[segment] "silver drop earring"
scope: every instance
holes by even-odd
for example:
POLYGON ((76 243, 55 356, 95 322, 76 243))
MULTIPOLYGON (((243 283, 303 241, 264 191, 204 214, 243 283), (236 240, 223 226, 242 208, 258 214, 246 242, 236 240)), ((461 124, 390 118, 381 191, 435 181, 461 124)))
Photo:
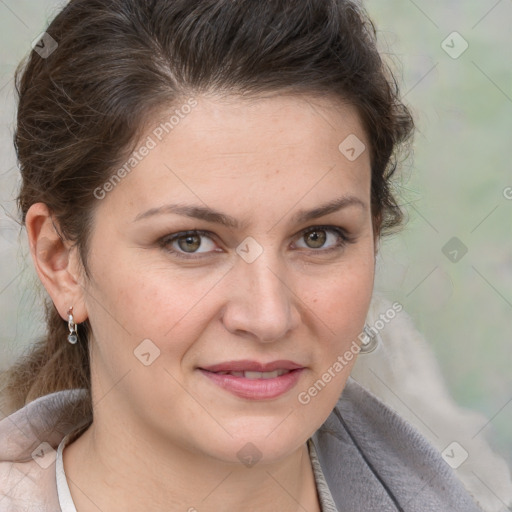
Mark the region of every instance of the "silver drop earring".
POLYGON ((68 324, 69 334, 67 338, 68 342, 72 344, 76 344, 78 340, 76 332, 76 325, 74 321, 73 315, 72 313, 73 307, 70 307, 68 311, 68 324))
POLYGON ((365 323, 363 331, 366 336, 364 340, 361 342, 360 349, 360 354, 366 354, 374 351, 377 347, 379 342, 377 332, 374 332, 367 323, 365 323))

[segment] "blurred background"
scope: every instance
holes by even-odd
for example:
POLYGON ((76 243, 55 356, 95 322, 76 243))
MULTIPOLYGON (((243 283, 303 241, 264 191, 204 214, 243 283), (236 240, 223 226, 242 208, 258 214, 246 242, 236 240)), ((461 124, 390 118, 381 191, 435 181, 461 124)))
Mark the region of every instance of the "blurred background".
MULTIPOLYGON (((418 127, 414 147, 414 161, 406 162, 397 180, 397 190, 409 218, 407 225, 400 234, 384 240, 380 250, 377 287, 388 299, 400 301, 434 350, 450 392, 459 405, 479 411, 489 419, 485 434, 496 450, 512 464, 512 82, 512 2, 508 0, 433 0, 426 2, 407 0, 366 0, 364 4, 377 26, 381 47, 401 80, 403 97, 414 113, 418 127)), ((5 369, 44 328, 37 281, 26 253, 25 235, 16 223, 17 168, 12 139, 15 115, 13 72, 19 61, 30 51, 33 42, 64 3, 51 0, 0 0, 0 100, 1 108, 0 133, 0 370, 5 369)))
POLYGON ((414 145, 414 161, 405 166, 397 186, 410 220, 404 231, 385 242, 382 248, 377 288, 394 300, 399 300, 435 351, 450 392, 459 404, 482 412, 489 420, 487 437, 501 455, 512 461, 512 199, 512 36, 512 2, 492 0, 436 0, 428 2, 367 0, 364 4, 378 27, 383 50, 390 53, 396 70, 401 72, 403 97, 415 114, 418 129, 414 145))

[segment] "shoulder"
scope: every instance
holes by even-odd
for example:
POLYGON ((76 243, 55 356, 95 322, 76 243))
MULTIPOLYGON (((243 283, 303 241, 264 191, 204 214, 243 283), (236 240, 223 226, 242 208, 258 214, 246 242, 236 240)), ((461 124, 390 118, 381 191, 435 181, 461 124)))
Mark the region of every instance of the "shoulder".
POLYGON ((88 394, 86 390, 80 389, 74 389, 55 392, 36 399, 17 411, 0 421, 0 461, 23 461, 32 459, 32 453, 41 443, 45 442, 55 448, 66 434, 90 420, 87 414, 86 406, 88 394))
POLYGON ((21 462, 10 462, 4 461, 0 462, 0 511, 5 512, 31 512, 35 510, 48 511, 58 511, 58 499, 56 493, 56 484, 55 465, 40 466, 35 460, 21 462))
POLYGON ((439 512, 482 512, 475 503, 438 452, 418 431, 350 377, 338 403, 326 421, 313 437, 326 480, 338 505, 342 503, 347 511, 373 510, 390 511, 425 512, 435 510, 439 512))
POLYGON ((56 500, 56 479, 55 470, 56 450, 61 440, 71 431, 87 423, 91 419, 82 413, 87 409, 83 406, 88 394, 85 390, 67 390, 50 394, 37 399, 0 421, 0 511, 5 512, 43 510, 55 511, 59 510, 56 500))

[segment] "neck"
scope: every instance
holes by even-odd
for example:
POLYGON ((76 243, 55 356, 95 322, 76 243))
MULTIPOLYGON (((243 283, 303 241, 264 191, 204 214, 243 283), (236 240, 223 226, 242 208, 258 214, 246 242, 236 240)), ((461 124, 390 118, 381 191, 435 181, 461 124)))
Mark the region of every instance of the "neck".
POLYGON ((295 512, 299 510, 320 511, 315 483, 307 448, 305 444, 282 460, 271 464, 257 464, 251 467, 226 463, 201 454, 193 453, 171 443, 160 446, 154 442, 155 436, 141 432, 129 431, 124 424, 109 429, 96 419, 84 434, 64 450, 64 464, 70 490, 78 512, 103 510, 127 512, 145 510, 156 512, 216 512, 244 510, 295 512))

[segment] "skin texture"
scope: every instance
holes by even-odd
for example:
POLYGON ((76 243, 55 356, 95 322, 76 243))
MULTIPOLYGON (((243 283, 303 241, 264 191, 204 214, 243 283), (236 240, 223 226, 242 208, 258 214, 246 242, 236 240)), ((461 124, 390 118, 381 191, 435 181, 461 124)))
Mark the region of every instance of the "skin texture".
POLYGON ((206 511, 259 510, 319 510, 314 481, 305 442, 329 415, 346 382, 355 358, 304 406, 298 399, 351 345, 363 328, 374 284, 375 244, 370 207, 370 156, 367 150, 352 162, 337 147, 352 133, 369 147, 355 108, 330 99, 308 96, 276 95, 249 100, 238 97, 197 96, 197 105, 160 142, 151 132, 167 114, 163 111, 140 141, 151 135, 157 144, 146 157, 96 204, 87 264, 92 279, 86 278, 74 247, 57 236, 45 204, 33 204, 26 218, 33 259, 40 277, 63 318, 72 304, 76 323, 89 319, 94 333, 90 342, 94 420, 92 426, 64 451, 64 465, 77 511, 191 510, 206 511), (305 367, 292 390, 274 399, 252 400, 236 396, 212 383, 198 368, 233 360, 275 361, 290 360, 305 367), (236 228, 165 212, 134 219, 171 203, 189 204, 212 208, 235 218, 243 225, 236 228), (343 196, 351 196, 361 201, 316 219, 299 222, 292 217, 300 210, 310 210, 343 196), (186 240, 162 243, 160 239, 190 229, 210 232, 188 246, 186 240), (300 231, 324 225, 343 228, 352 241, 342 246, 335 230, 317 230, 317 242, 300 231), (146 366, 134 354, 144 339, 152 362, 146 366), (244 448, 260 460, 250 468, 241 462, 238 452, 244 448), (264 251, 250 264, 236 250, 264 251))

